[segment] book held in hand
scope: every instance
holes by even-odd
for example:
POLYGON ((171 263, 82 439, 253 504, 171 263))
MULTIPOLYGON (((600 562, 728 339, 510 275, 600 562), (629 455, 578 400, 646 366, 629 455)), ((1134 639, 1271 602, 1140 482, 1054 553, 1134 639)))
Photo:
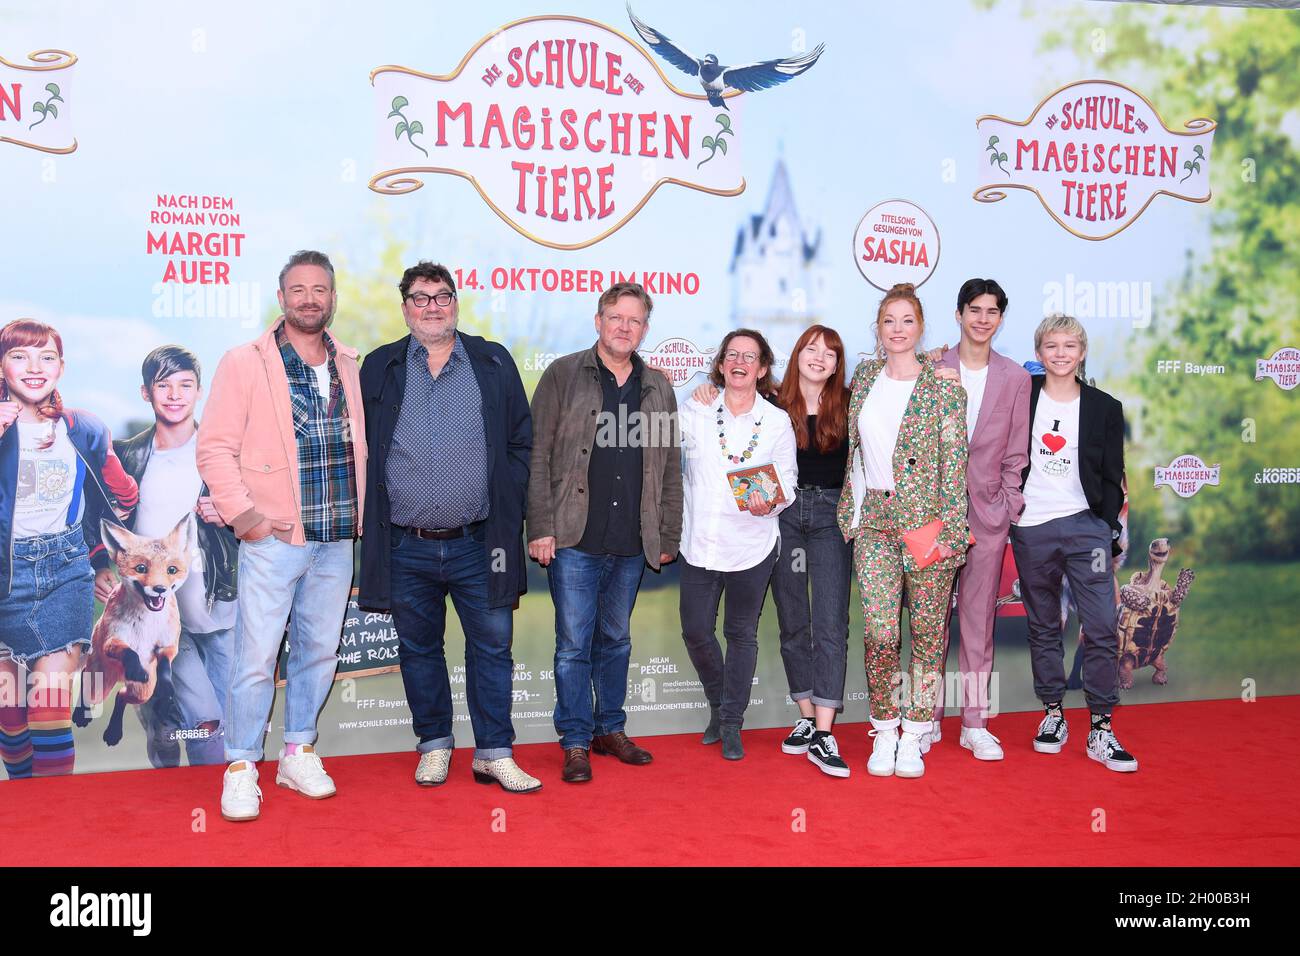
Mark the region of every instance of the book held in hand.
POLYGON ((774 507, 788 500, 775 465, 771 462, 742 468, 727 472, 726 476, 739 511, 748 512, 751 498, 765 500, 774 507))

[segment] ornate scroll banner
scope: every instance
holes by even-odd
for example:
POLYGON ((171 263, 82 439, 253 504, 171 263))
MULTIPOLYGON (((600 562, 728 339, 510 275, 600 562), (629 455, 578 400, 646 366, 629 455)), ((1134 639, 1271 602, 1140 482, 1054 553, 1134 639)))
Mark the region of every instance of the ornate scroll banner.
POLYGON ((1219 486, 1220 482, 1220 466, 1207 464, 1194 454, 1186 454, 1177 457, 1166 467, 1156 466, 1154 470, 1154 487, 1158 488, 1164 485, 1173 489, 1178 496, 1185 498, 1193 496, 1205 485, 1219 486))
POLYGON ((1006 188, 1033 191, 1049 214, 1068 231, 1083 239, 1102 240, 1115 235, 1134 222, 1159 194, 1198 203, 1210 201, 1209 164, 1215 121, 1201 117, 1185 122, 1186 132, 1170 130, 1147 98, 1121 84, 1104 80, 1087 80, 1065 86, 1044 99, 1025 122, 1017 122, 990 114, 977 119, 982 184, 972 195, 979 202, 992 203, 1006 198, 1006 188))
POLYGON ((67 154, 76 151, 77 145, 69 114, 70 88, 73 66, 78 60, 74 54, 62 50, 46 49, 28 54, 28 64, 14 63, 0 55, 0 142, 22 146, 48 153, 67 154))
POLYGON ((627 223, 662 184, 673 183, 716 195, 735 196, 745 189, 738 148, 739 98, 727 93, 725 106, 712 106, 706 96, 679 91, 644 50, 621 33, 600 23, 576 17, 544 16, 515 21, 477 43, 450 74, 434 75, 398 66, 382 66, 372 71, 380 171, 370 179, 370 189, 390 196, 414 192, 425 184, 421 174, 442 173, 467 178, 497 215, 523 236, 553 249, 578 249, 597 243, 627 223))
POLYGON ((1270 377, 1278 387, 1287 391, 1293 390, 1300 381, 1300 349, 1292 347, 1284 347, 1275 351, 1271 357, 1257 360, 1256 367, 1255 381, 1260 381, 1270 377))
POLYGON ((939 259, 940 241, 937 227, 931 218, 921 207, 904 200, 894 199, 879 203, 869 209, 856 228, 853 243, 855 261, 859 270, 871 285, 886 292, 896 283, 908 282, 919 288, 933 273, 939 259))
POLYGON ((653 349, 640 349, 639 353, 643 360, 659 369, 668 376, 673 387, 678 388, 684 385, 695 375, 700 372, 707 373, 711 367, 716 347, 701 348, 694 342, 683 337, 671 337, 662 341, 653 349))

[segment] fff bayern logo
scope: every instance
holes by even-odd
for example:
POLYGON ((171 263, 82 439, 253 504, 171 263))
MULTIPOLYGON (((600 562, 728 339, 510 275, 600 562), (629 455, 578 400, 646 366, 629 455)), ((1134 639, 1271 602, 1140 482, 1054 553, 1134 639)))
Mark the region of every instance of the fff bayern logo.
POLYGON ((972 198, 988 204, 1003 200, 1009 188, 1033 192, 1051 217, 1075 236, 1091 240, 1104 240, 1130 226, 1159 195, 1198 203, 1210 201, 1209 167, 1215 122, 1205 118, 1187 119, 1182 130, 1169 129, 1146 97, 1121 84, 1101 79, 1075 82, 1052 93, 1038 105, 1027 120, 1016 121, 988 114, 977 119, 980 183, 972 198))
POLYGON ((555 249, 579 249, 598 242, 628 223, 661 186, 671 184, 719 196, 736 196, 745 190, 739 146, 744 133, 739 94, 765 91, 813 68, 823 51, 821 44, 808 53, 727 67, 712 52, 699 58, 636 16, 628 7, 631 26, 653 54, 619 31, 595 21, 569 16, 540 16, 514 21, 475 44, 450 73, 434 74, 391 64, 371 71, 380 169, 370 180, 370 189, 393 196, 421 189, 427 174, 448 174, 468 180, 496 215, 525 237, 555 249), (697 93, 678 89, 660 65, 661 60, 673 69, 673 78, 696 86, 697 93))
POLYGON ((1187 498, 1193 496, 1205 485, 1219 486, 1220 482, 1220 465, 1209 466, 1196 455, 1186 454, 1176 458, 1166 467, 1156 466, 1154 487, 1158 488, 1164 485, 1173 489, 1180 497, 1187 498))

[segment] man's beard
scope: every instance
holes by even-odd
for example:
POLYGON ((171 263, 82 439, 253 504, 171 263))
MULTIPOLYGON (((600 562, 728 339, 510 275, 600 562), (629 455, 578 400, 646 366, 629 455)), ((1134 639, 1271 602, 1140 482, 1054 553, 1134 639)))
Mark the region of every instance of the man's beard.
POLYGON ((328 326, 333 316, 333 309, 324 306, 319 313, 314 314, 310 313, 304 314, 296 310, 285 310, 285 320, 298 331, 309 334, 318 333, 328 326))
POLYGON ((455 336, 457 322, 453 320, 445 325, 442 330, 434 332, 423 330, 418 331, 411 329, 412 333, 416 340, 427 349, 433 346, 442 346, 453 340, 455 336))

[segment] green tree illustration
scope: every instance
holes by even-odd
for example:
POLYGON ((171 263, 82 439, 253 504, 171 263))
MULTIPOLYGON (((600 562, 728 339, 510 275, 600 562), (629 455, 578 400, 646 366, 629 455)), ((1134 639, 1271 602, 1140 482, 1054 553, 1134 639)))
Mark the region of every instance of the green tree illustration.
POLYGON ((428 157, 428 151, 414 142, 413 136, 423 132, 423 124, 419 121, 408 122, 401 110, 410 104, 405 97, 399 95, 393 99, 391 111, 386 118, 398 117, 400 121, 395 128, 395 138, 400 139, 405 134, 409 143, 428 157))
POLYGON ((1132 541, 1179 534, 1185 558, 1293 560, 1300 556, 1300 485, 1254 484, 1254 475, 1267 467, 1293 464, 1300 441, 1300 416, 1295 413, 1295 394, 1254 379, 1254 363, 1283 346, 1300 344, 1295 317, 1300 313, 1300 277, 1294 258, 1300 235, 1300 150, 1283 123, 1300 99, 1300 16, 1277 10, 1164 9, 1124 4, 1102 12, 1092 7, 1062 24, 1055 11, 1045 47, 1073 46, 1081 62, 1100 75, 1141 76, 1142 89, 1166 118, 1209 117, 1216 121, 1210 251, 1199 259, 1189 253, 1185 275, 1156 300, 1163 303, 1147 329, 1135 331, 1117 390, 1124 396, 1133 436, 1128 452, 1132 541), (1222 483, 1185 500, 1153 486, 1151 468, 1190 452, 1222 466, 1222 483), (1227 373, 1219 376, 1154 375, 1156 360, 1169 357, 1225 365, 1227 373), (1099 27, 1109 39, 1104 53, 1094 53, 1091 45, 1099 27))
POLYGON ((30 125, 29 130, 41 124, 51 117, 58 117, 58 109, 55 102, 65 102, 61 96, 59 86, 52 82, 46 85, 45 89, 50 95, 46 101, 33 103, 32 108, 33 112, 41 114, 41 118, 30 125))
MULTIPOLYGON (((421 257, 410 250, 421 245, 407 240, 382 202, 376 204, 368 211, 362 231, 376 239, 377 255, 363 259, 342 252, 331 255, 336 269, 338 309, 330 329, 342 342, 358 350, 362 357, 379 346, 408 335, 397 285, 405 269, 421 257)), ((492 294, 460 288, 458 329, 504 343, 515 359, 526 390, 530 396, 544 370, 529 360, 538 353, 552 351, 548 340, 555 330, 531 327, 521 331, 519 322, 507 323, 508 316, 492 308, 492 294)), ((447 268, 477 268, 480 278, 484 277, 490 264, 446 262, 447 268)), ((274 300, 265 315, 266 328, 278 319, 281 313, 274 300)), ((345 240, 341 235, 334 246, 342 246, 345 240)))
POLYGON ((727 149, 727 142, 722 138, 726 135, 735 135, 731 127, 730 117, 725 114, 719 114, 714 118, 721 128, 715 136, 706 135, 701 142, 702 148, 710 150, 710 154, 697 165, 697 170, 712 159, 718 151, 726 155, 727 149))

